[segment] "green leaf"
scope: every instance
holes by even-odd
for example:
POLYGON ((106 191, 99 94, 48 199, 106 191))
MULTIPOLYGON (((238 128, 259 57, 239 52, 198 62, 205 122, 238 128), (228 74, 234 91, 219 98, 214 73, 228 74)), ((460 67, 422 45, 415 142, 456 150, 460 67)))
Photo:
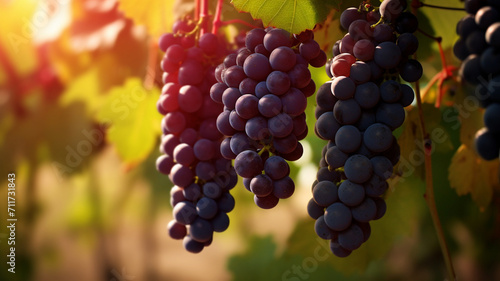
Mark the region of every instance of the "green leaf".
POLYGON ((299 33, 306 29, 313 29, 316 24, 324 21, 332 8, 338 8, 338 1, 304 0, 275 0, 271 1, 265 0, 231 0, 238 11, 249 12, 253 18, 262 20, 265 26, 272 26, 284 29, 292 33, 299 33))
MULTIPOLYGON (((422 7, 417 10, 417 15, 419 22, 419 28, 425 32, 433 36, 442 38, 442 45, 443 49, 452 48, 455 42, 458 38, 456 34, 456 24, 465 14, 465 12, 439 9, 427 7, 422 7)), ((438 46, 436 42, 418 31, 416 34, 420 41, 419 56, 424 59, 433 56, 438 55, 438 46)), ((438 6, 462 8, 464 4, 458 0, 436 0, 431 3, 438 6)))
POLYGON ((156 87, 150 91, 143 88, 141 81, 137 78, 129 78, 123 86, 112 89, 108 95, 108 97, 97 117, 101 123, 107 124, 111 124, 107 136, 108 141, 114 144, 119 154, 124 161, 129 164, 134 164, 146 158, 155 146, 160 132, 161 115, 156 112, 156 101, 159 95, 159 91, 156 87))

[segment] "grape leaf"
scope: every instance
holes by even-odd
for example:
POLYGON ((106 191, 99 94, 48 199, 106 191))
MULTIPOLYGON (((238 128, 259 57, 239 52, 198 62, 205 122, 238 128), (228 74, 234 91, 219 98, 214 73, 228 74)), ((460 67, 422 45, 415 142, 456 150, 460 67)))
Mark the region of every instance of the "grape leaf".
POLYGON ((486 161, 480 158, 472 148, 462 144, 453 157, 449 169, 449 176, 450 186, 455 189, 458 195, 465 195, 470 193, 474 202, 483 210, 489 205, 492 199, 494 188, 499 188, 499 179, 498 177, 499 165, 498 161, 486 161))
MULTIPOLYGON (((468 107, 463 106, 458 117, 460 121, 460 140, 462 144, 455 153, 450 163, 448 177, 450 182, 450 186, 455 189, 458 195, 462 195, 471 194, 472 199, 482 210, 490 204, 492 197, 494 188, 499 188, 500 186, 498 175, 498 171, 499 165, 498 161, 486 161, 479 157, 474 148, 474 137, 476 133, 483 125, 483 113, 475 108, 475 110, 464 110, 468 107)), ((464 101, 464 96, 456 98, 464 101)))
POLYGON ((154 147, 160 132, 161 115, 156 112, 156 101, 159 95, 159 90, 156 88, 150 91, 143 88, 141 81, 137 78, 129 78, 123 86, 114 88, 109 92, 108 97, 97 116, 101 123, 111 125, 108 131, 107 136, 108 141, 114 144, 123 161, 129 164, 136 164, 147 157, 154 147))
POLYGON ((232 0, 234 6, 239 11, 249 12, 253 18, 262 20, 265 26, 272 26, 284 29, 292 33, 299 33, 306 29, 313 29, 316 24, 324 21, 332 8, 338 8, 338 1, 304 0, 275 0, 271 1, 265 0, 232 0), (332 5, 337 3, 337 6, 332 5))
POLYGON ((177 19, 175 15, 182 16, 188 11, 193 9, 192 3, 186 3, 186 1, 181 1, 183 5, 179 5, 179 1, 171 0, 152 0, 147 2, 147 4, 140 0, 120 0, 118 9, 124 12, 126 16, 134 21, 136 25, 141 25, 145 26, 151 36, 158 38, 164 33, 171 31, 173 23, 177 19))

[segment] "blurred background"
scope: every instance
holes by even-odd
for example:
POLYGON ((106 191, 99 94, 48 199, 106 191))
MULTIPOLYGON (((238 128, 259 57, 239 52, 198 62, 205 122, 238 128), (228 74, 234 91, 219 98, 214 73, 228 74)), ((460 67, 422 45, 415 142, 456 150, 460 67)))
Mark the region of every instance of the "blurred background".
MULTIPOLYGON (((315 98, 310 98, 307 111, 310 134, 304 141, 305 155, 292 165, 292 174, 297 186, 294 196, 268 211, 255 207, 252 196, 239 182, 233 193, 237 203, 230 215, 231 225, 227 232, 215 234, 213 244, 198 254, 186 253, 181 242, 169 239, 165 226, 172 219, 169 193, 172 186, 167 177, 157 172, 155 166, 159 146, 161 116, 155 109, 161 86, 160 52, 155 42, 161 34, 170 31, 174 20, 193 9, 193 1, 79 0, 0 0, 0 207, 0 244, 0 280, 94 280, 98 281, 215 280, 445 280, 446 273, 435 231, 424 199, 423 164, 418 137, 416 109, 409 107, 406 125, 397 131, 402 149, 402 163, 386 197, 388 209, 384 218, 372 223, 372 235, 367 243, 346 259, 335 258, 329 251, 328 244, 317 237, 313 229, 314 221, 307 217, 306 205, 311 196, 310 188, 315 176, 323 142, 313 135, 315 98), (9 237, 7 204, 8 200, 8 173, 15 173, 16 262, 15 274, 8 272, 9 237)), ((500 201, 498 179, 498 163, 484 163, 467 147, 475 130, 481 126, 481 112, 476 110, 464 116, 453 105, 462 102, 467 89, 456 80, 444 80, 444 105, 438 109, 433 104, 440 93, 431 85, 427 88, 424 108, 429 132, 439 127, 446 136, 445 141, 435 144, 433 155, 433 173, 438 209, 459 280, 500 280, 500 201)), ((456 37, 454 32, 455 24, 464 12, 423 11, 418 18, 429 33, 443 36, 443 46, 448 64, 459 65, 450 50, 456 37)), ((437 46, 432 40, 422 38, 420 55, 425 70, 423 86, 441 72, 442 67, 437 46)), ((332 11, 326 23, 316 31, 316 38, 330 55, 331 45, 343 35, 338 23, 339 12, 332 11)), ((249 15, 237 13, 228 0, 223 9, 225 18, 250 19, 249 15)), ((311 69, 317 87, 328 79, 323 69, 311 69)), ((236 25, 223 28, 229 39, 244 27, 236 25)), ((460 1, 436 1, 459 8, 460 1)), ((344 1, 341 9, 360 1, 344 1)))

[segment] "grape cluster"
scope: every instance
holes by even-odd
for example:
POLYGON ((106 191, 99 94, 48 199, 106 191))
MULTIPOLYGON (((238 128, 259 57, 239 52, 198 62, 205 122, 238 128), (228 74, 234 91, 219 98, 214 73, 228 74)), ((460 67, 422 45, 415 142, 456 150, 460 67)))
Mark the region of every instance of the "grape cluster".
POLYGON ((499 158, 500 145, 500 88, 498 83, 500 82, 500 2, 491 0, 467 0, 465 3, 465 8, 468 14, 461 19, 457 24, 456 31, 459 37, 454 46, 454 53, 456 57, 463 61, 460 70, 460 76, 466 81, 476 86, 475 95, 479 99, 481 106, 485 108, 484 119, 485 128, 483 128, 476 133, 475 140, 475 146, 479 155, 486 160, 493 160, 499 158))
POLYGON ((290 197, 295 189, 294 181, 289 177, 290 168, 287 161, 295 161, 302 156, 303 148, 299 141, 307 135, 308 130, 304 111, 307 105, 307 97, 313 95, 316 89, 307 65, 319 67, 326 63, 327 57, 313 37, 313 32, 309 30, 292 37, 286 30, 275 28, 260 29, 256 28, 247 33, 244 47, 235 54, 228 55, 215 71, 215 77, 219 83, 213 85, 210 92, 213 101, 224 106, 224 111, 217 117, 217 129, 227 137, 221 142, 221 153, 227 159, 234 159, 234 166, 238 175, 244 178, 244 186, 253 193, 256 205, 264 209, 274 208, 280 200, 290 197))
POLYGON ((165 54, 161 63, 164 85, 157 104, 157 109, 164 117, 162 121, 163 134, 160 147, 161 154, 156 163, 158 171, 167 175, 175 186, 171 189, 171 201, 174 219, 167 226, 169 234, 173 239, 183 239, 183 245, 187 251, 195 253, 202 251, 204 247, 210 245, 214 232, 221 232, 227 229, 229 225, 228 213, 234 208, 235 202, 230 190, 236 185, 237 175, 229 160, 225 159, 220 152, 220 146, 223 136, 217 129, 216 118, 224 108, 210 99, 210 87, 216 82, 214 77, 215 67, 227 53, 227 46, 216 35, 209 33, 202 35, 197 43, 193 36, 182 35, 193 28, 182 22, 173 28, 181 34, 170 33, 163 35, 159 42, 160 48, 165 54))
POLYGON ((388 188, 387 179, 393 175, 393 167, 399 161, 400 151, 398 142, 391 132, 403 124, 405 117, 405 107, 413 103, 414 93, 410 86, 400 83, 400 77, 407 82, 417 81, 422 76, 422 68, 419 62, 409 58, 417 49, 419 40, 412 34, 417 28, 418 22, 412 14, 406 11, 406 1, 385 0, 378 11, 363 3, 359 8, 350 8, 341 13, 340 24, 349 32, 333 46, 333 58, 327 65, 327 73, 332 79, 321 86, 316 93, 317 102, 315 132, 320 138, 328 141, 322 152, 322 156, 316 180, 312 187, 312 197, 307 206, 309 215, 316 220, 315 231, 319 237, 330 240, 331 252, 340 257, 346 257, 369 238, 371 231, 369 221, 379 219, 385 214, 386 204, 382 196, 388 188))

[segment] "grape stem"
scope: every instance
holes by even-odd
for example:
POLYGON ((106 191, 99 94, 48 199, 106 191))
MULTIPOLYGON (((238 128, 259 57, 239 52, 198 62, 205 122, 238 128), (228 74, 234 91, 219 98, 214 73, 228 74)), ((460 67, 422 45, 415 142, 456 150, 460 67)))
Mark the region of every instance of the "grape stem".
POLYGON ((466 10, 464 8, 452 7, 439 6, 437 5, 427 4, 417 0, 418 1, 413 1, 412 6, 413 7, 415 8, 426 7, 438 9, 450 10, 457 11, 462 11, 466 10))
POLYGON ((200 12, 200 0, 195 0, 195 5, 194 16, 194 20, 197 21, 198 21, 200 12))
POLYGON ((218 30, 222 24, 221 17, 223 4, 224 0, 218 0, 215 14, 214 19, 212 25, 212 32, 213 34, 217 34, 218 30))
POLYGON ((442 70, 434 76, 431 81, 424 90, 422 96, 425 97, 429 91, 432 86, 437 82, 438 88, 438 96, 435 103, 435 107, 438 108, 440 107, 442 99, 444 95, 443 86, 444 81, 450 78, 453 78, 453 72, 457 68, 454 66, 448 66, 447 64, 445 55, 442 46, 442 37, 435 37, 431 35, 419 28, 418 31, 427 37, 435 41, 438 45, 442 66, 442 70))
POLYGON ((201 25, 200 32, 200 36, 208 32, 208 21, 206 20, 209 16, 208 9, 209 9, 208 0, 200 0, 201 2, 200 17, 201 25))
MULTIPOLYGON (((435 198, 433 182, 432 167, 432 159, 431 155, 432 147, 432 142, 426 129, 425 124, 422 104, 422 100, 420 94, 420 87, 419 80, 415 82, 416 97, 422 137, 425 149, 424 153, 425 157, 425 171, 426 189, 424 195, 425 200, 429 209, 436 233, 446 267, 448 278, 449 281, 455 281, 456 277, 450 254, 446 241, 438 213, 435 198)), ((412 0, 412 12, 416 15, 419 0, 412 0)), ((417 55, 416 53, 412 56, 417 60, 417 55)))

